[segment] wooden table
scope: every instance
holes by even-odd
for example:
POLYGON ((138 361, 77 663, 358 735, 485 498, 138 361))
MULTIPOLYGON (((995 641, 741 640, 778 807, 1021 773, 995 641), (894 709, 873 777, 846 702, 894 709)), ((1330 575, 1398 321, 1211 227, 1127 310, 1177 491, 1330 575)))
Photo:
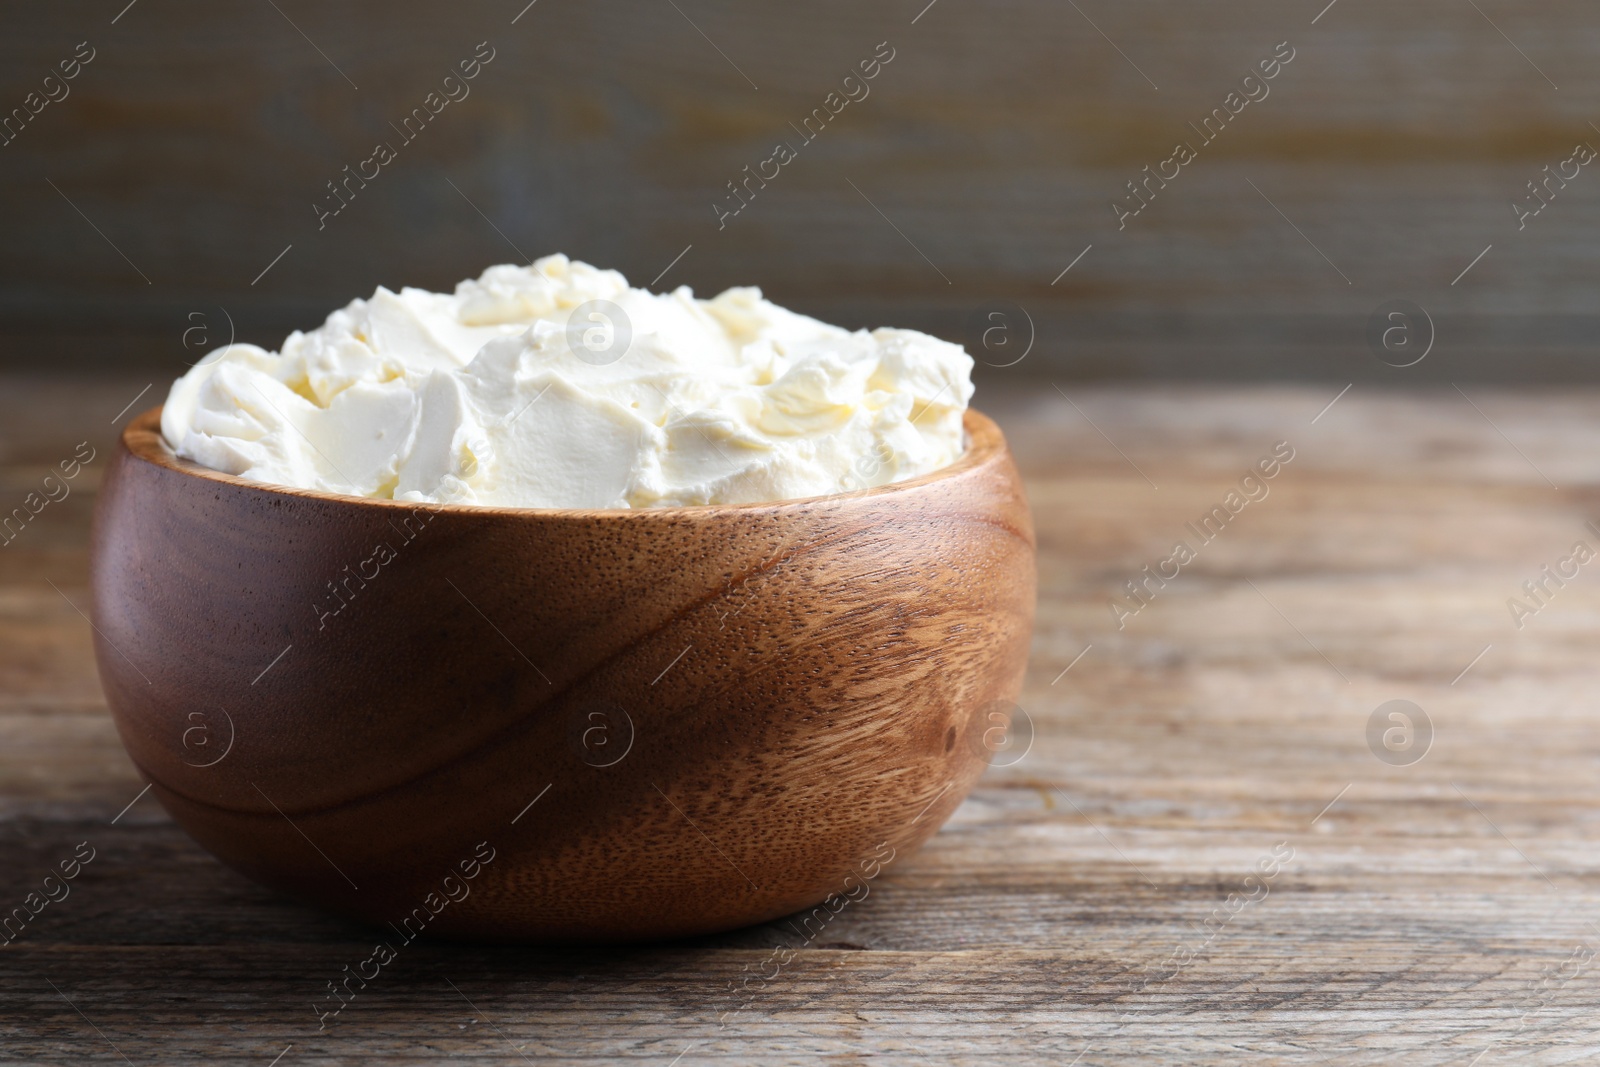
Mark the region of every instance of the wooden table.
MULTIPOLYGON (((251 1064, 492 1062, 785 1063, 1571 1063, 1595 1052, 1600 908, 1592 650, 1600 640, 1600 588, 1586 566, 1516 628, 1506 601, 1581 540, 1600 548, 1593 456, 1600 454, 1600 393, 1378 392, 1359 385, 1324 410, 1339 388, 1074 388, 1068 400, 1047 382, 1002 382, 979 395, 1006 428, 1028 478, 1039 529, 1041 588, 1035 653, 1022 701, 1034 729, 1029 752, 1008 751, 930 845, 884 872, 870 894, 768 980, 771 949, 799 942, 783 923, 680 944, 592 951, 417 945, 322 1033, 313 1008, 328 978, 369 949, 368 934, 262 891, 205 855, 145 796, 107 718, 90 653, 85 546, 99 458, 0 553, 0 907, 19 906, 84 841, 96 857, 0 954, 0 1058, 8 1061, 251 1064), (1146 563, 1156 568, 1186 531, 1282 440, 1295 456, 1119 630, 1109 603, 1146 563), (1427 755, 1369 744, 1369 718, 1389 700, 1413 701, 1433 727, 1427 755)), ((153 375, 80 381, 11 377, 0 381, 0 507, 10 509, 84 439, 105 455, 117 413, 153 375)))

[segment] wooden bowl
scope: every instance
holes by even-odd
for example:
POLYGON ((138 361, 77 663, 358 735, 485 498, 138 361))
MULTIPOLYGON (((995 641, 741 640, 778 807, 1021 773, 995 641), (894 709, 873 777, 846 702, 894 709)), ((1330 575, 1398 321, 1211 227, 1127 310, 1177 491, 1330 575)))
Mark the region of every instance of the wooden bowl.
POLYGON ((163 805, 202 846, 252 879, 308 902, 397 932, 536 941, 624 941, 712 932, 863 897, 873 876, 933 835, 984 770, 997 710, 1017 697, 1027 659, 1035 597, 1034 530, 1018 476, 997 426, 969 411, 969 450, 955 465, 915 480, 853 494, 756 505, 627 510, 552 510, 396 503, 263 485, 178 460, 160 437, 158 408, 128 425, 99 494, 92 548, 98 669, 125 747, 163 805))

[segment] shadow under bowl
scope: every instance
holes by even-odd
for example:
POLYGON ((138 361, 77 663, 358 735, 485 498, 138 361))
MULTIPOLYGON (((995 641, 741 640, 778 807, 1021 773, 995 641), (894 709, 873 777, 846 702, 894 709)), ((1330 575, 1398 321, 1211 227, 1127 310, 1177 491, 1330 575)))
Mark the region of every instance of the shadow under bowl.
POLYGON ((629 510, 518 509, 371 500, 253 483, 178 459, 161 439, 156 408, 126 427, 98 499, 91 554, 100 677, 126 750, 173 818, 207 850, 254 880, 330 911, 388 926, 408 940, 420 933, 519 941, 626 941, 707 933, 772 919, 857 890, 933 834, 983 772, 999 710, 1018 696, 1028 653, 1035 599, 1034 533, 1020 481, 999 429, 979 412, 967 412, 968 452, 953 465, 918 479, 847 495, 751 505, 629 510))

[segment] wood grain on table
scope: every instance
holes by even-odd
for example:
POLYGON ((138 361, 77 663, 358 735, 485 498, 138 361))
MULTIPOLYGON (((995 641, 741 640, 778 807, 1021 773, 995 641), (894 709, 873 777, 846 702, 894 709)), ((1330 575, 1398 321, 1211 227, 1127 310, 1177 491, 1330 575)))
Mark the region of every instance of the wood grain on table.
MULTIPOLYGON (((684 943, 592 950, 413 944, 320 1033, 316 1007, 330 982, 370 953, 372 934, 261 891, 202 852, 145 796, 105 714, 91 657, 84 555, 98 459, 0 550, 0 912, 21 906, 86 841, 95 858, 0 951, 0 1061, 38 1063, 334 1064, 339 1063, 1082 1063, 1577 1063, 1596 1051, 1600 807, 1596 807, 1593 650, 1600 639, 1600 590, 1586 565, 1516 629, 1506 601, 1583 541, 1600 548, 1593 456, 1600 452, 1600 392, 1374 391, 1300 388, 1079 388, 1064 396, 1045 382, 1017 381, 979 394, 1005 428, 1028 480, 1040 541, 1040 616, 1023 704, 1035 734, 1025 756, 1011 749, 926 849, 894 863, 808 943, 785 922, 684 943), (1147 563, 1153 566, 1281 440, 1295 456, 1121 631, 1107 603, 1147 563), (1432 723, 1432 749, 1409 766, 1380 762, 1368 744, 1369 717, 1389 700, 1413 701, 1432 723)), ((9 377, 0 382, 0 515, 10 512, 84 439, 105 454, 117 413, 150 379, 9 377)))

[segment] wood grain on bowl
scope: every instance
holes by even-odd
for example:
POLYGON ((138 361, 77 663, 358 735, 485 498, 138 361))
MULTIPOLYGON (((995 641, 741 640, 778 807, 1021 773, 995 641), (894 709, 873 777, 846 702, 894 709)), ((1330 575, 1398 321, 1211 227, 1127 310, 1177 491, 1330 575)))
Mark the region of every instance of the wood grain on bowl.
POLYGON ((902 855, 934 833, 986 766, 986 715, 1018 695, 1027 656, 1035 599, 1034 532, 1019 480, 999 429, 976 411, 968 414, 969 452, 955 465, 922 478, 857 494, 761 505, 630 511, 563 511, 412 505, 268 487, 178 461, 160 438, 158 409, 128 426, 100 493, 92 549, 100 676, 127 750, 168 810, 205 847, 252 878, 332 910, 403 930, 528 940, 623 940, 700 933, 770 919, 848 892, 888 855, 902 855))

